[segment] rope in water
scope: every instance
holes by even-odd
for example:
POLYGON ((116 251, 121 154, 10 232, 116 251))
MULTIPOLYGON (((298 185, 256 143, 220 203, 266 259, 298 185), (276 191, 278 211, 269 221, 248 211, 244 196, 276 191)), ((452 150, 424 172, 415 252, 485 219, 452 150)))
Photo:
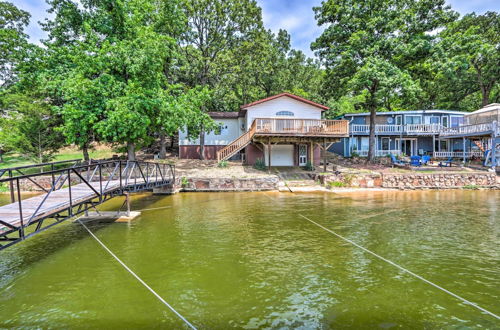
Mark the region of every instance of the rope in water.
MULTIPOLYGON (((485 309, 478 305, 450 291, 446 289, 403 267, 390 260, 383 257, 368 249, 345 237, 337 233, 332 230, 327 228, 303 215, 299 213, 298 215, 326 231, 347 242, 372 255, 381 260, 386 262, 403 271, 413 276, 434 287, 450 295, 467 304, 472 306, 485 313, 495 318, 500 320, 500 316, 490 311, 485 309)), ((275 199, 271 197, 266 194, 265 196, 275 201, 275 199)))
POLYGON ((496 318, 496 319, 500 319, 500 316, 497 315, 462 297, 444 288, 405 268, 381 256, 343 236, 321 225, 301 214, 298 215, 319 227, 343 240, 369 253, 378 258, 411 275, 415 277, 456 298, 461 301, 474 307, 481 311, 490 315, 496 318))
POLYGON ((119 263, 133 276, 145 287, 157 298, 175 314, 190 328, 196 330, 196 327, 193 325, 184 317, 178 312, 167 302, 157 293, 146 283, 136 274, 122 261, 118 257, 101 241, 96 237, 84 223, 77 219, 77 220, 89 233, 115 260, 119 263))

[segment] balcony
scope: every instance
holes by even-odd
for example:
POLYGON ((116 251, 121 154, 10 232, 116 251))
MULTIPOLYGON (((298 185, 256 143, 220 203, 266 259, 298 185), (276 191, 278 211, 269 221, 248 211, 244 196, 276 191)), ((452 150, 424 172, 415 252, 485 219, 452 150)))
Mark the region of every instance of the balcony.
POLYGON ((469 125, 465 125, 453 128, 445 128, 441 131, 440 135, 444 137, 455 137, 478 136, 489 136, 491 135, 500 136, 500 128, 497 124, 497 121, 492 123, 488 123, 469 125))
MULTIPOLYGON (((439 124, 409 124, 405 125, 375 125, 375 133, 378 135, 400 135, 404 134, 409 135, 430 135, 439 134, 443 128, 443 126, 439 124)), ((353 134, 364 134, 368 135, 370 131, 369 130, 369 125, 365 125, 351 124, 350 127, 350 132, 353 134)))
POLYGON ((348 137, 349 131, 349 125, 347 120, 321 120, 311 119, 269 118, 256 118, 254 122, 255 124, 255 135, 262 135, 285 136, 300 136, 323 137, 348 137))

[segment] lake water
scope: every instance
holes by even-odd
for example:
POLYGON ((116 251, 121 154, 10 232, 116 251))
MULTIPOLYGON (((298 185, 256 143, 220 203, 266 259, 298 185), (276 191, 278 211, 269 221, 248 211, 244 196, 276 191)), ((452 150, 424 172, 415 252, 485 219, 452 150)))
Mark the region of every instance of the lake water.
MULTIPOLYGON (((131 223, 89 224, 89 228, 139 276, 194 325, 200 328, 368 328, 500 328, 498 320, 375 257, 306 220, 303 216, 402 266, 498 315, 500 311, 500 191, 427 191, 423 192, 371 192, 341 195, 330 193, 305 194, 261 193, 184 193, 171 196, 134 195, 132 209, 144 209, 142 216, 131 223)), ((183 323, 113 259, 79 224, 69 221, 26 241, 0 252, 0 327, 66 328, 183 328, 183 323)), ((122 199, 118 198, 103 205, 102 209, 115 210, 121 205, 122 199)), ((8 195, 0 195, 0 203, 7 203, 8 195)))

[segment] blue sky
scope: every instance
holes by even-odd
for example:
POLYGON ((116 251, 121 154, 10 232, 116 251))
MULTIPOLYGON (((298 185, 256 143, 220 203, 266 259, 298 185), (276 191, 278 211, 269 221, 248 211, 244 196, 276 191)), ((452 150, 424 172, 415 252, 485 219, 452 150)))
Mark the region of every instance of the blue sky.
MULTIPOLYGON (((312 7, 317 6, 321 4, 321 0, 256 0, 263 10, 263 18, 265 26, 275 32, 281 28, 285 29, 291 34, 292 46, 303 51, 309 56, 313 56, 310 46, 311 42, 320 35, 323 29, 317 26, 312 7)), ((37 42, 46 35, 37 22, 43 20, 48 14, 46 13, 47 5, 44 0, 10 0, 19 7, 31 13, 32 15, 31 23, 27 31, 32 41, 37 42)), ((454 10, 462 14, 474 11, 477 13, 483 13, 487 11, 500 11, 500 0, 447 0, 454 10)))

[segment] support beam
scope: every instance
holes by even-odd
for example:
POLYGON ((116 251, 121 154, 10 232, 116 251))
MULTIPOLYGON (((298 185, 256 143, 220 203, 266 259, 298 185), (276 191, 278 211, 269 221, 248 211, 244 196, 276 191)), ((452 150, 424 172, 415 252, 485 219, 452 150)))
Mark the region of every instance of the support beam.
POLYGON ((324 152, 323 159, 323 169, 325 173, 327 170, 327 146, 326 139, 324 139, 323 144, 323 154, 324 152))
POLYGON ((463 138, 463 162, 465 165, 466 161, 466 140, 464 136, 463 138))
POLYGON ((314 167, 314 143, 312 142, 310 142, 310 160, 309 158, 312 167, 314 167))
POLYGON ((268 138, 268 170, 271 171, 271 138, 268 138))

